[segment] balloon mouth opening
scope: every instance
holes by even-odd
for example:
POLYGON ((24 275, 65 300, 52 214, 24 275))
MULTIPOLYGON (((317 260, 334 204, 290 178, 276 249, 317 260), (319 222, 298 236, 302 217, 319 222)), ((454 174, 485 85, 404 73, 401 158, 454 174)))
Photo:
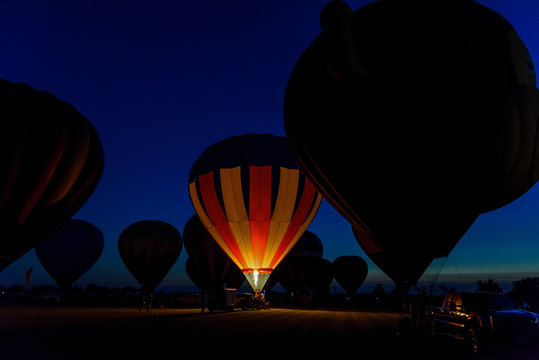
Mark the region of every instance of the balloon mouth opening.
POLYGON ((241 269, 247 279, 252 288, 254 292, 261 292, 270 276, 273 269, 269 268, 258 268, 254 269, 241 269))

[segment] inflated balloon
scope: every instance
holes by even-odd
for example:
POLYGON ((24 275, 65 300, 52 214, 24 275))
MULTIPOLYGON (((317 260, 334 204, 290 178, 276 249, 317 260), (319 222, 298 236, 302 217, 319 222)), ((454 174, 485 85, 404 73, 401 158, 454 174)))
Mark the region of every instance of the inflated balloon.
POLYGON ((411 260, 409 252, 398 253, 398 252, 385 251, 378 247, 371 237, 360 229, 352 227, 353 233, 357 241, 365 253, 385 274, 406 291, 413 285, 417 283, 418 280, 436 257, 428 256, 428 253, 421 256, 415 256, 411 260))
POLYGON ((36 254, 41 264, 50 276, 53 278, 60 288, 68 288, 94 265, 100 256, 102 252, 104 244, 104 238, 103 234, 97 227, 90 223, 82 220, 74 220, 69 220, 57 230, 49 235, 35 248, 36 254))
POLYGON ((72 106, 43 91, 37 91, 25 84, 13 83, 0 79, 0 100, 2 111, 2 129, 0 133, 0 221, 0 271, 38 244, 49 233, 60 226, 77 212, 94 191, 102 175, 104 163, 103 149, 96 131, 90 122, 72 106))
POLYGON ((349 255, 347 256, 341 256, 334 259, 333 263, 335 275, 335 279, 347 293, 351 296, 357 292, 357 291, 363 283, 368 273, 368 268, 364 259, 358 256, 349 255))
POLYGON ((334 277, 333 268, 333 264, 329 261, 325 259, 317 257, 288 257, 287 255, 275 270, 276 277, 273 281, 278 281, 285 290, 290 293, 298 292, 308 287, 312 292, 325 293, 329 290, 329 286, 334 277))
MULTIPOLYGON (((306 230, 296 243, 284 258, 283 260, 294 258, 322 258, 324 252, 324 248, 320 239, 320 238, 310 231, 306 230)), ((278 265, 274 272, 273 271, 267 283, 266 290, 271 290, 279 282, 280 270, 278 265)), ((294 273, 301 271, 299 269, 303 262, 299 259, 296 263, 285 265, 288 270, 282 270, 291 273, 290 275, 284 275, 288 277, 294 278, 294 273)), ((301 287, 306 286, 306 280, 301 283, 301 287)), ((294 285, 288 285, 287 288, 291 290, 294 285)), ((284 280, 286 283, 287 279, 284 280)))
POLYGON ((205 291, 209 289, 215 289, 222 288, 224 283, 223 281, 219 282, 215 279, 211 278, 207 273, 202 271, 200 267, 198 267, 194 259, 190 257, 188 257, 185 264, 186 272, 189 278, 200 290, 205 291))
POLYGON ((173 226, 165 222, 154 220, 143 220, 132 224, 125 228, 120 235, 118 242, 118 247, 121 258, 128 269, 135 278, 141 285, 143 290, 152 291, 163 279, 177 260, 180 254, 182 247, 182 239, 179 231, 173 226))
MULTIPOLYGON (((360 231, 365 242, 374 244, 390 263, 396 258, 407 259, 404 264, 418 264, 422 267, 434 258, 446 256, 480 214, 506 205, 526 192, 539 178, 539 162, 537 141, 539 109, 539 99, 533 63, 525 46, 511 25, 497 13, 472 1, 391 1, 381 0, 353 11, 342 1, 329 2, 321 13, 321 33, 299 58, 288 82, 284 103, 285 131, 300 167, 329 203, 360 231)), ((412 282, 417 276, 413 274, 403 281, 412 282)))
POLYGON ((242 286, 246 279, 242 271, 236 266, 235 266, 227 273, 226 274, 224 279, 225 285, 229 288, 233 288, 238 289, 242 286))
POLYGON ((320 295, 324 296, 329 295, 330 291, 330 286, 335 276, 334 266, 332 262, 326 259, 320 258, 313 258, 312 262, 312 266, 310 270, 309 275, 306 280, 306 284, 309 289, 311 289, 314 295, 320 295))
MULTIPOLYGON (((317 235, 309 231, 305 231, 283 260, 294 258, 322 258, 323 254, 323 246, 321 241, 317 235)), ((267 283, 266 290, 271 290, 279 281, 279 265, 271 275, 267 283)), ((285 267, 293 266, 288 270, 294 273, 294 265, 286 265, 285 267)), ((302 286, 306 285, 306 282, 301 285, 302 286)), ((297 264, 301 264, 300 260, 297 264)), ((291 286, 287 287, 291 289, 291 286)))
POLYGON ((313 233, 309 231, 305 231, 302 235, 297 242, 286 256, 287 258, 294 257, 316 257, 323 258, 323 245, 319 237, 313 233))
POLYGON ((213 289, 221 288, 225 282, 228 286, 239 288, 245 279, 243 273, 221 248, 202 224, 198 216, 194 215, 189 219, 185 225, 183 235, 183 240, 186 251, 197 269, 192 271, 197 273, 204 274, 204 276, 198 276, 205 278, 204 282, 204 289, 215 288, 213 289))
POLYGON ((315 215, 321 202, 321 196, 312 185, 301 173, 290 151, 286 138, 267 134, 246 134, 248 135, 230 137, 207 148, 193 165, 189 177, 189 191, 194 208, 201 221, 216 242, 243 272, 256 293, 261 291, 270 274, 296 243, 315 215))
POLYGON ((277 267, 272 275, 272 280, 278 281, 283 288, 289 293, 295 293, 300 291, 307 287, 307 279, 309 278, 310 274, 312 258, 285 258, 277 267))

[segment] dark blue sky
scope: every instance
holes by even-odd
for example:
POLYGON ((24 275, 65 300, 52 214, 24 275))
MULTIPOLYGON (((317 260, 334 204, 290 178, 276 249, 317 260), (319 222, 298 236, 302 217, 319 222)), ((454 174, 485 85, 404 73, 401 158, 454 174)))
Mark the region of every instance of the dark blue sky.
MULTIPOLYGON (((326 0, 259 1, 104 1, 0 0, 0 77, 15 82, 24 82, 72 104, 93 123, 100 135, 105 151, 106 164, 102 179, 93 196, 74 217, 92 222, 105 234, 105 248, 99 262, 77 282, 83 285, 89 282, 110 286, 137 285, 121 261, 117 248, 118 235, 129 224, 142 219, 155 219, 169 222, 182 231, 185 223, 194 213, 187 191, 187 177, 192 164, 207 146, 229 136, 252 132, 284 135, 282 105, 286 83, 298 57, 320 31, 318 17, 326 0)), ((517 201, 492 213, 481 215, 450 255, 442 272, 452 279, 461 280, 491 277, 500 280, 516 280, 525 275, 539 275, 539 188, 536 186, 517 201)), ((324 201, 309 230, 318 235, 324 244, 324 258, 331 260, 341 255, 355 254, 367 259, 370 271, 367 281, 388 280, 360 249, 347 222, 324 201)), ((537 66, 539 61, 539 3, 534 0, 480 0, 481 4, 491 7, 510 21, 526 44, 537 66)), ((0 284, 23 283, 25 270, 33 266, 33 283, 53 283, 32 251, 0 273, 0 284)), ((180 258, 161 285, 190 285, 184 271, 187 254, 183 250, 180 258)), ((354 10, 371 1, 356 0, 348 2, 354 10)))

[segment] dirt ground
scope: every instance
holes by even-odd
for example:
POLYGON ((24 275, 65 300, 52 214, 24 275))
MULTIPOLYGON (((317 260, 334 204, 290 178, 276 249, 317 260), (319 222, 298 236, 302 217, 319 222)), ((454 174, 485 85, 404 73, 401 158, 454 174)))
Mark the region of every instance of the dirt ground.
POLYGON ((539 360, 539 344, 535 342, 494 346, 479 356, 470 356, 462 343, 449 339, 432 340, 421 336, 396 336, 396 329, 399 313, 322 310, 312 310, 277 308, 269 310, 259 310, 207 313, 201 314, 199 309, 154 309, 149 313, 130 308, 67 308, 6 306, 0 305, 0 360, 29 359, 257 359, 379 359, 504 359, 539 360))

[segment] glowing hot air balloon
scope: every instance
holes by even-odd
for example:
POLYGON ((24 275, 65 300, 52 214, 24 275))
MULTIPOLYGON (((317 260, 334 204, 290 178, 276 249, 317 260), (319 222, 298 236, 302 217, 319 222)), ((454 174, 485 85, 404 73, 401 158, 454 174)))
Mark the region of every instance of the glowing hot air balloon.
POLYGON ((246 134, 248 135, 230 137, 207 148, 195 162, 189 176, 189 191, 194 208, 201 221, 214 239, 243 272, 255 292, 261 292, 270 274, 295 244, 313 219, 319 207, 322 197, 300 171, 291 153, 286 138, 267 134, 246 134))

